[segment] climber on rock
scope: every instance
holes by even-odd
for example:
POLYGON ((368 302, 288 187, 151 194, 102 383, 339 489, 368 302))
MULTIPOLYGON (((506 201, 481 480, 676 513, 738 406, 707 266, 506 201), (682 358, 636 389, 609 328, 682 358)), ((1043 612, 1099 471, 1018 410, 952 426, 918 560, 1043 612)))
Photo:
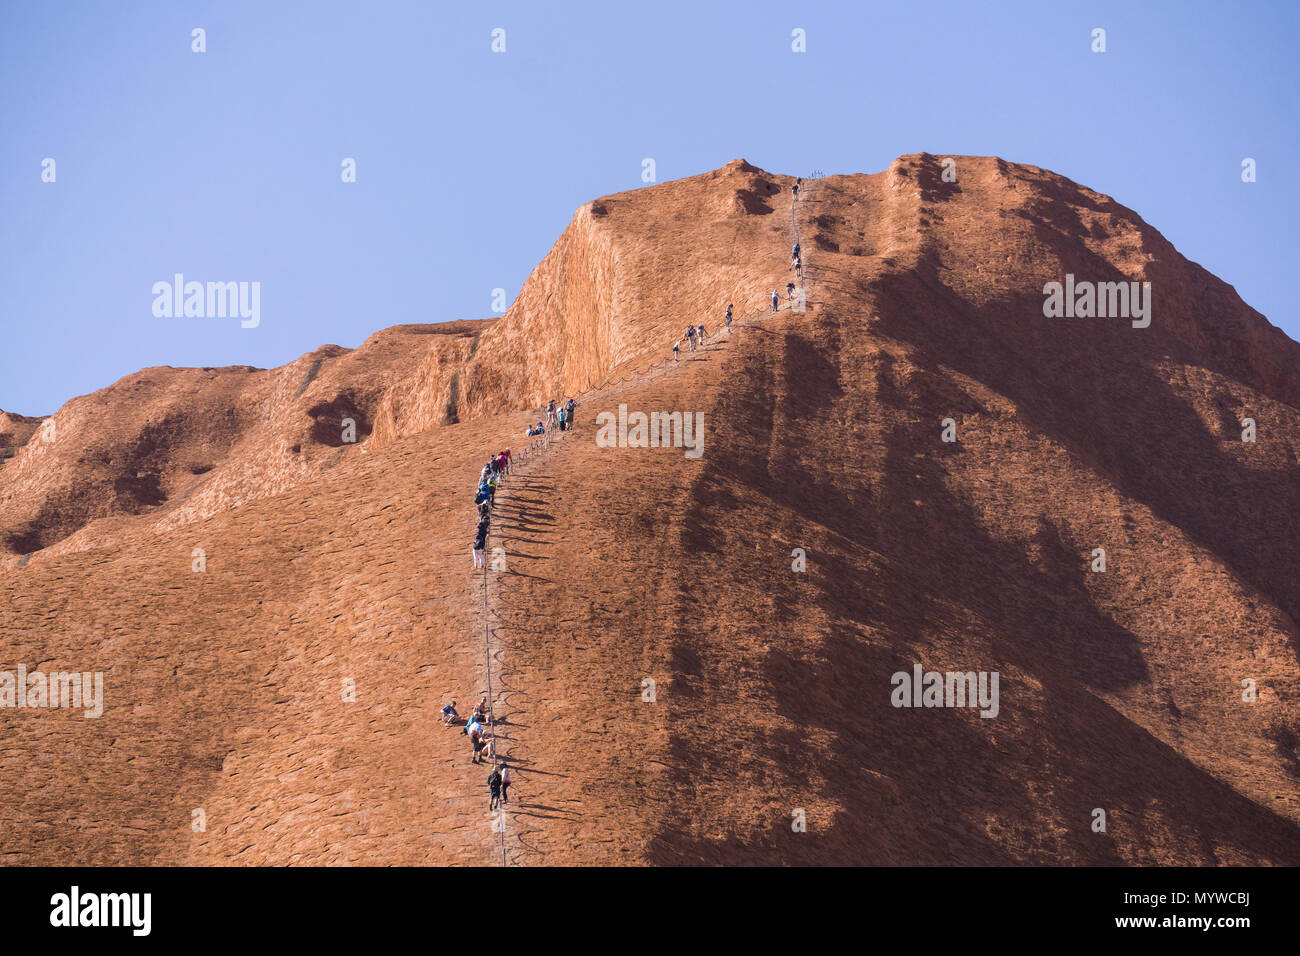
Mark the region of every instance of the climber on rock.
POLYGON ((489 810, 495 810, 499 808, 501 801, 501 791, 503 779, 502 774, 495 767, 488 779, 488 784, 490 795, 489 806, 489 810))

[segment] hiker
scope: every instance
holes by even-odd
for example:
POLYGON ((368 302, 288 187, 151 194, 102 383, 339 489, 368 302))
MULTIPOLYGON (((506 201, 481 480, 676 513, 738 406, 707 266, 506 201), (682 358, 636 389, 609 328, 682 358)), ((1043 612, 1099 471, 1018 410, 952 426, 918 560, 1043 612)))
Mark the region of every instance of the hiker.
POLYGON ((695 351, 696 344, 695 335, 695 329, 693 325, 688 325, 686 332, 686 336, 689 342, 690 351, 695 351))
POLYGON ((793 301, 793 296, 795 288, 795 285, 792 281, 787 284, 787 298, 791 301, 793 301))
POLYGON ((461 733, 467 734, 482 733, 482 725, 478 720, 471 718, 466 724, 461 733))
POLYGON ((485 551, 487 528, 481 523, 475 537, 473 547, 474 569, 481 567, 485 567, 485 551))
POLYGON ((501 800, 501 789, 503 778, 499 770, 494 769, 488 780, 488 784, 490 793, 489 810, 495 810, 499 808, 501 800))
POLYGON ((799 188, 799 181, 792 185, 792 191, 793 197, 797 199, 798 192, 799 188))
POLYGON ((512 463, 512 455, 511 451, 508 447, 503 450, 502 454, 505 460, 508 470, 512 463))
POLYGON ((560 431, 566 431, 566 421, 567 411, 562 406, 558 412, 558 426, 560 431))
POLYGON ((573 430, 574 426, 576 407, 576 403, 571 396, 566 401, 565 406, 567 413, 567 421, 569 430, 573 430))
POLYGON ((495 495, 499 483, 497 477, 493 477, 488 481, 488 485, 489 501, 493 506, 495 502, 495 495))
POLYGON ((480 763, 480 755, 485 745, 480 726, 480 728, 473 731, 470 735, 470 739, 473 750, 471 762, 480 763))
POLYGON ((733 305, 729 304, 726 309, 725 316, 725 322, 727 330, 729 331, 732 322, 733 314, 733 305))
POLYGON ((508 802, 508 789, 512 781, 511 775, 509 767, 503 764, 501 770, 501 803, 508 802))
POLYGON ((473 718, 477 721, 481 721, 486 717, 487 702, 487 698, 485 695, 478 705, 477 704, 473 712, 473 718))
POLYGON ((800 272, 802 267, 801 260, 799 257, 795 257, 795 258, 792 264, 793 269, 798 273, 800 272))
POLYGON ((772 311, 778 311, 779 307, 779 296, 776 290, 773 290, 771 294, 772 311))
POLYGON ((801 249, 800 245, 797 241, 793 246, 791 256, 792 261, 799 260, 801 253, 801 249))
POLYGON ((459 715, 455 708, 455 700, 452 700, 449 704, 444 706, 441 711, 443 718, 444 726, 449 726, 453 724, 459 715))
POLYGON ((680 340, 674 342, 672 347, 673 357, 674 362, 679 360, 680 340))
POLYGON ((491 496, 487 483, 481 483, 476 493, 474 501, 475 505, 480 505, 485 502, 490 502, 491 496))
POLYGON ((697 332, 699 340, 701 347, 703 347, 705 340, 705 328, 701 323, 698 327, 697 332))
POLYGON ((481 518, 488 516, 490 516, 491 504, 489 501, 482 501, 478 507, 478 513, 481 518))

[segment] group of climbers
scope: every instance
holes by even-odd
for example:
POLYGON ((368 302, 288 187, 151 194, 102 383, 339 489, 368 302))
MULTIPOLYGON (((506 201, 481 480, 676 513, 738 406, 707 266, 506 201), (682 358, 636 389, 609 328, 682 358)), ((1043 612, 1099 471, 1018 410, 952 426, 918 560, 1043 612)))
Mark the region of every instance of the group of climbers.
POLYGON ((572 430, 574 426, 574 417, 576 409, 576 404, 573 398, 569 397, 559 408, 555 410, 555 403, 551 401, 553 419, 560 431, 572 430))
MULTIPOLYGON (((495 743, 489 743, 492 738, 483 729, 484 721, 490 721, 490 711, 486 695, 475 708, 462 729, 462 733, 469 736, 473 752, 471 762, 478 763, 483 759, 483 751, 488 750, 487 756, 495 758, 495 743)), ((455 699, 441 709, 444 726, 453 726, 459 718, 455 699)))
POLYGON ((570 396, 565 402, 558 406, 554 400, 548 402, 543 420, 539 420, 536 424, 528 426, 525 433, 527 437, 533 437, 545 434, 547 430, 557 428, 561 431, 571 430, 573 426, 576 403, 570 396))
MULTIPOLYGON (((490 712, 487 698, 484 697, 466 722, 461 732, 469 737, 472 749, 471 763, 484 763, 491 759, 494 768, 488 782, 490 795, 489 810, 497 809, 501 803, 508 802, 508 790, 512 781, 510 770, 503 758, 498 758, 495 747, 495 737, 485 731, 483 726, 484 720, 490 722, 490 712)), ((459 716, 455 706, 456 702, 453 700, 441 710, 444 726, 454 726, 459 716)))
POLYGON ((485 567, 486 539, 489 531, 491 512, 500 480, 508 472, 511 461, 510 449, 506 448, 493 455, 485 465, 481 473, 478 487, 474 497, 477 516, 477 525, 473 547, 473 568, 485 567))
POLYGON ((704 326, 701 324, 697 326, 693 325, 688 325, 684 334, 674 343, 673 350, 675 359, 677 358, 681 342, 688 342, 690 351, 695 351, 698 345, 702 349, 705 343, 706 335, 704 326))

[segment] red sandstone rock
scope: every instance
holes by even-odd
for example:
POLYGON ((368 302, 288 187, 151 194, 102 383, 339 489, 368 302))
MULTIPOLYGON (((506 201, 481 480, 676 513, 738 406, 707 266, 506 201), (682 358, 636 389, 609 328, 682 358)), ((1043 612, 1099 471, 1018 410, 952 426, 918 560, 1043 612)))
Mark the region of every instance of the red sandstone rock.
POLYGON ((499 863, 480 770, 436 711, 451 696, 465 707, 486 691, 482 581, 469 572, 473 481, 490 450, 525 445, 521 430, 544 400, 582 392, 578 427, 506 482, 489 546, 504 548, 507 570, 488 575, 494 698, 515 779, 504 844, 512 863, 1300 863, 1299 538, 1300 348, 1128 209, 1046 170, 957 156, 957 182, 944 183, 938 157, 902 156, 884 173, 804 182, 797 209, 811 309, 760 319, 666 370, 625 380, 663 360, 688 321, 717 334, 728 301, 741 317, 768 312, 766 296, 789 280, 792 181, 737 161, 703 176, 603 198, 580 209, 503 318, 384 330, 353 351, 327 345, 280 369, 147 369, 57 411, 52 442, 36 437, 42 420, 0 414, 0 668, 104 670, 105 715, 0 709, 0 854, 7 863, 499 863), (1065 277, 1152 282, 1153 323, 1043 317, 1043 286, 1065 277), (925 669, 1000 672, 1000 713, 891 707, 892 673, 925 669), (703 412, 706 452, 598 446, 594 419, 618 407, 703 412), (1107 549, 1107 571, 1089 571, 1095 547, 1107 549), (356 444, 340 441, 343 418, 358 424, 356 444), (1257 421, 1258 441, 1240 441, 1245 417, 1257 421), (1106 834, 1091 831, 1095 807, 1108 813, 1106 834), (807 572, 791 571, 793 549, 806 550, 807 572), (793 810, 806 812, 808 832, 791 832, 793 810), (959 441, 939 440, 950 417, 959 441))

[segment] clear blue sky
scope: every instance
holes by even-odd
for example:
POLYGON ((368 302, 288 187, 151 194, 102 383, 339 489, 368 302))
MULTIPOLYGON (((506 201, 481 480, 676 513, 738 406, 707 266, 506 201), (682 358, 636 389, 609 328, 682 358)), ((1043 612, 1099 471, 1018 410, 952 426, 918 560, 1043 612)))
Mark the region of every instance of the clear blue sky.
POLYGON ((0 409, 38 415, 145 366, 279 365, 328 342, 352 347, 383 326, 491 315, 494 287, 512 297, 583 201, 640 185, 642 159, 655 158, 659 181, 705 172, 739 156, 776 173, 877 172, 905 152, 995 155, 1056 170, 1129 206, 1288 333, 1300 339, 1300 316, 1289 284, 1295 276, 1300 199, 1295 180, 1300 2, 1061 2, 547 3, 321 2, 4 2, 0 12, 0 274, 5 295, 0 350, 0 409), (190 279, 261 282, 261 325, 244 330, 236 319, 155 319, 151 286, 178 272, 190 279), (1248 155, 1258 162, 1258 182, 1242 184, 1239 163, 1248 155), (341 183, 342 158, 357 159, 358 182, 341 183), (1106 29, 1108 53, 1089 51, 1094 27, 1106 29), (207 53, 190 52, 194 27, 206 29, 207 53), (806 30, 807 53, 791 53, 791 30, 806 30), (506 53, 491 53, 491 30, 506 29, 506 53), (45 157, 56 160, 56 183, 40 181, 45 157))

